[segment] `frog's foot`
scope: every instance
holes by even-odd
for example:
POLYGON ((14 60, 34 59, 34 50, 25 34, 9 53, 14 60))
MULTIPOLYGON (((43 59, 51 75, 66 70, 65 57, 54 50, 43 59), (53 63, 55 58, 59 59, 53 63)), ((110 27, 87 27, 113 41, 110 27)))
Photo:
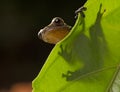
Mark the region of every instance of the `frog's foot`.
POLYGON ((83 18, 84 16, 85 18, 85 15, 83 11, 86 11, 87 9, 87 8, 83 6, 81 7, 75 11, 76 16, 74 17, 77 18, 78 14, 79 12, 83 18))

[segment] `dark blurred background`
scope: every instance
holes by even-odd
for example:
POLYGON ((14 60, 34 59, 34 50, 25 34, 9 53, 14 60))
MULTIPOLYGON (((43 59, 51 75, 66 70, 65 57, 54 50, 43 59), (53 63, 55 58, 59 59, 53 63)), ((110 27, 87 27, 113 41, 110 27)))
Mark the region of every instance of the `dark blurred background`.
POLYGON ((8 88, 15 83, 22 82, 31 82, 38 74, 47 57, 54 46, 55 45, 48 44, 38 39, 37 34, 39 30, 50 23, 52 18, 58 16, 63 18, 67 24, 73 26, 75 22, 74 15, 75 17, 74 11, 84 4, 85 0, 48 0, 0 0, 0 88, 8 88))

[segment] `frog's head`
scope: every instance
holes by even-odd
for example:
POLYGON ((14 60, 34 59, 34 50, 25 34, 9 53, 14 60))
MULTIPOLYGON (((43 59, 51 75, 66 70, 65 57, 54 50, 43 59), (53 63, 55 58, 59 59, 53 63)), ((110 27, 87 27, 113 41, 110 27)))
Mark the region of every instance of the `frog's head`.
POLYGON ((63 19, 59 17, 54 17, 56 18, 53 18, 50 24, 39 31, 38 36, 39 38, 48 43, 55 44, 64 38, 69 32, 71 28, 71 27, 66 24, 63 19))

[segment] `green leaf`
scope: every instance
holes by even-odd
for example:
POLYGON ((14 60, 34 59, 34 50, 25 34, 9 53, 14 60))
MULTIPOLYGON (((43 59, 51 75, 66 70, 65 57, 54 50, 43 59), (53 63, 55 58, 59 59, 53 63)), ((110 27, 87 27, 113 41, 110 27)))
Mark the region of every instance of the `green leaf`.
POLYGON ((64 40, 57 44, 56 45, 50 54, 43 67, 36 79, 33 82, 33 92, 120 92, 120 26, 120 0, 88 0, 86 4, 83 6, 87 7, 87 10, 83 13, 85 13, 85 18, 84 18, 79 14, 78 13, 78 18, 74 26, 69 34, 64 40))

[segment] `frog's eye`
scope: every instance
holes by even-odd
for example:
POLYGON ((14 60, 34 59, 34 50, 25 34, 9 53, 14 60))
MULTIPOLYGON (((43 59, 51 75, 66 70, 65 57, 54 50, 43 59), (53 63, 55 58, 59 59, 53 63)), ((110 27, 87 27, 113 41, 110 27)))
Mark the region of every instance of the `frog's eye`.
POLYGON ((59 17, 55 17, 52 21, 53 24, 57 26, 63 26, 64 24, 64 20, 63 19, 59 17))

